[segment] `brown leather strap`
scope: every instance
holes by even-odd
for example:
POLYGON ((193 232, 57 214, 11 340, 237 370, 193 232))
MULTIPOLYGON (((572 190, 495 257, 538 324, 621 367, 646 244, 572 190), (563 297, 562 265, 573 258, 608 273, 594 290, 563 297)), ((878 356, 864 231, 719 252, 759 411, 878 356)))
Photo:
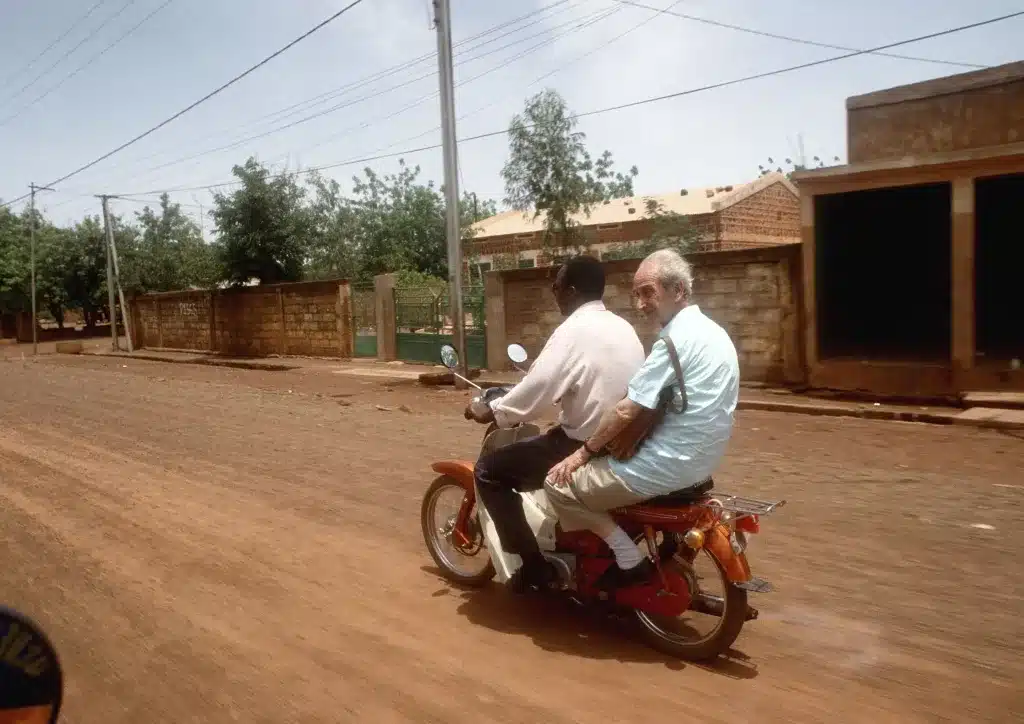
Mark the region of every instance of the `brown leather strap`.
POLYGON ((682 371, 676 348, 668 335, 659 337, 666 345, 667 350, 676 375, 682 401, 681 405, 671 404, 674 412, 681 415, 688 408, 688 403, 682 371))

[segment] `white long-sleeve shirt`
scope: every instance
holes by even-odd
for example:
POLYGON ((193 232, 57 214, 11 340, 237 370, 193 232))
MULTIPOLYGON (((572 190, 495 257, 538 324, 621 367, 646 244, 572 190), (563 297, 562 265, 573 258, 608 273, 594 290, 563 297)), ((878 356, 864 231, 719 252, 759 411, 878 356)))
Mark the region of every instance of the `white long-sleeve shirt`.
POLYGON ((595 432, 605 411, 624 397, 630 380, 643 364, 645 357, 643 346, 631 324, 606 308, 601 300, 583 304, 555 329, 523 380, 507 395, 491 404, 496 422, 501 428, 532 421, 553 405, 560 403, 559 423, 569 438, 584 441, 595 432))

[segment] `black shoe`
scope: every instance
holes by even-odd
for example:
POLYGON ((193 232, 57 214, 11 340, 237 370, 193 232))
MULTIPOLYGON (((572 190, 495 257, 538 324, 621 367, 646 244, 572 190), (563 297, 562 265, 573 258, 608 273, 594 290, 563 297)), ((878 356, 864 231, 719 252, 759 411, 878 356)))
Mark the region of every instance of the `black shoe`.
POLYGON ((511 591, 517 594, 524 594, 548 590, 552 588, 554 584, 558 582, 559 577, 554 565, 544 559, 540 562, 525 563, 514 572, 506 584, 511 591))
POLYGON ((655 566, 648 557, 644 557, 640 564, 628 569, 621 569, 617 562, 613 562, 602 574, 595 583, 596 589, 609 593, 617 589, 630 587, 648 582, 656 572, 655 566))

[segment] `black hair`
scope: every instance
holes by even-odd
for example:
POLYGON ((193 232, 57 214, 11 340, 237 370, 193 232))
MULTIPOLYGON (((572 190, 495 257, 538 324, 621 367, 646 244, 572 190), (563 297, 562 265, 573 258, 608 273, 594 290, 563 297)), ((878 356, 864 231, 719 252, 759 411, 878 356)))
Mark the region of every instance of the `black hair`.
POLYGON ((599 260, 591 256, 581 255, 570 258, 563 266, 565 274, 564 281, 566 286, 574 287, 579 295, 588 300, 598 300, 603 297, 605 286, 605 274, 603 266, 599 260))

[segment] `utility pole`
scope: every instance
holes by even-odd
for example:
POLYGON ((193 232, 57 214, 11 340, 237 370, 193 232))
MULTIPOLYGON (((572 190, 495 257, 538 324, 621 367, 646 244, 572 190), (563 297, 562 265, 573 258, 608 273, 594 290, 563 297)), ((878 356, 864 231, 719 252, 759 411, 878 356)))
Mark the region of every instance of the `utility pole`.
POLYGON ((457 138, 455 120, 450 0, 433 0, 435 14, 434 21, 437 34, 444 165, 444 178, 446 202, 446 219, 450 296, 454 341, 460 357, 460 373, 468 379, 468 350, 466 344, 465 324, 462 294, 462 257, 459 209, 457 138))
POLYGON ((102 208, 106 235, 107 267, 106 271, 108 291, 109 315, 111 325, 112 351, 119 351, 119 344, 118 340, 114 281, 113 264, 113 232, 109 212, 109 196, 101 195, 102 208))
POLYGON ((33 352, 34 357, 38 353, 37 310, 36 271, 35 236, 36 221, 35 216, 35 198, 37 191, 54 191, 48 187, 40 187, 31 182, 30 187, 30 247, 31 281, 31 305, 33 352))

